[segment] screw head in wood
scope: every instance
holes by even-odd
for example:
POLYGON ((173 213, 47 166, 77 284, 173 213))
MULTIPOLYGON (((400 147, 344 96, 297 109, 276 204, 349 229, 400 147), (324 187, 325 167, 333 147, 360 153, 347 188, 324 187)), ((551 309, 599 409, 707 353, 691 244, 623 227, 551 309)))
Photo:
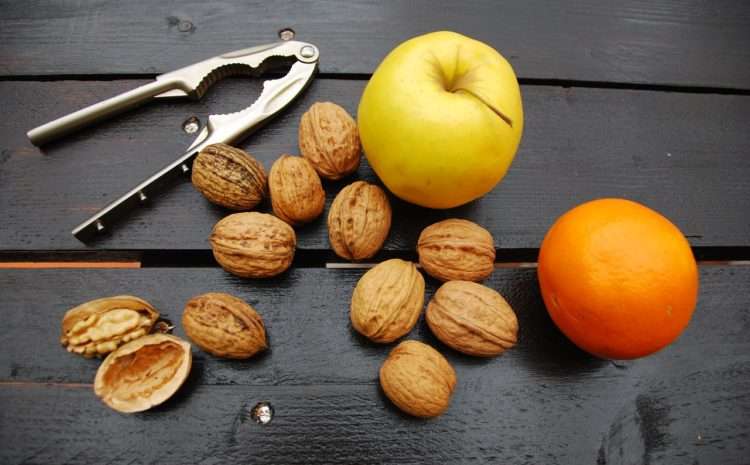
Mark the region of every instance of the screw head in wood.
POLYGON ((193 134, 197 132, 201 128, 201 124, 199 119, 195 116, 191 116, 185 120, 182 124, 182 128, 185 133, 189 134, 193 134))
POLYGON ((252 418, 256 423, 264 425, 270 423, 272 419, 274 414, 274 410, 272 406, 269 402, 263 401, 258 403, 251 409, 250 414, 252 418))
POLYGON ((278 33, 280 39, 284 41, 287 41, 292 40, 295 36, 295 32, 293 29, 289 28, 282 28, 278 33))

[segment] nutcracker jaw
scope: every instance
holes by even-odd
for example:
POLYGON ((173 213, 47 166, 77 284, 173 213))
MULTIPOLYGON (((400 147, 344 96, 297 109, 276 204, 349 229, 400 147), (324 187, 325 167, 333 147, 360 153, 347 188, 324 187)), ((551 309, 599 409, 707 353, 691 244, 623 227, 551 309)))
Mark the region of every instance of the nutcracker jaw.
POLYGON ((215 143, 231 144, 252 132, 291 103, 311 82, 317 70, 319 55, 318 48, 311 44, 292 40, 226 53, 157 77, 153 82, 93 105, 29 131, 28 137, 37 146, 94 122, 138 105, 152 98, 181 97, 200 98, 211 85, 223 77, 236 74, 247 74, 257 76, 291 62, 291 67, 284 77, 265 81, 260 97, 248 107, 234 113, 210 115, 207 123, 184 154, 79 225, 72 232, 75 237, 84 242, 111 230, 114 223, 128 211, 146 203, 174 180, 190 173, 192 161, 201 149, 215 143))
POLYGON ((140 105, 154 98, 177 97, 201 98, 212 84, 227 76, 241 74, 259 76, 265 72, 291 62, 304 64, 317 65, 319 54, 317 47, 311 44, 297 41, 283 41, 277 43, 258 46, 223 54, 159 76, 154 81, 52 121, 29 131, 27 135, 33 144, 39 146, 93 123, 140 105))

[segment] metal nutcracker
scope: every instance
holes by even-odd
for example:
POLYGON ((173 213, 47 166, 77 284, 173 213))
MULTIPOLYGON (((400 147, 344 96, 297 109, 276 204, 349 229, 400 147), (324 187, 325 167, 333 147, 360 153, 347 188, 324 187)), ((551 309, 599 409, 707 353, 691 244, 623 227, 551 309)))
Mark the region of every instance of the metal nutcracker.
POLYGON ((154 98, 188 97, 199 100, 211 85, 222 78, 230 75, 243 74, 258 76, 268 71, 292 64, 287 74, 282 78, 265 81, 259 98, 249 107, 236 113, 209 116, 207 123, 184 154, 79 225, 71 233, 80 240, 85 241, 112 228, 116 219, 128 211, 146 202, 174 179, 190 173, 193 160, 200 150, 210 144, 219 143, 231 144, 256 129, 265 121, 282 110, 300 94, 311 81, 317 69, 320 53, 315 45, 298 41, 290 40, 226 53, 156 77, 155 81, 85 108, 33 129, 26 134, 33 144, 40 145, 60 137, 94 122, 134 107, 154 98))

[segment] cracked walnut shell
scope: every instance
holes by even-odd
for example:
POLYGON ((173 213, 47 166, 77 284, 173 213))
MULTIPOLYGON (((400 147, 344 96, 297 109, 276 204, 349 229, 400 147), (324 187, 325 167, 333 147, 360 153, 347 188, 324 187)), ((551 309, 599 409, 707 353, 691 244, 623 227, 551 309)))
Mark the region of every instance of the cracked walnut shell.
POLYGON ((192 341, 202 349, 216 356, 237 359, 246 359, 267 348, 266 334, 263 322, 260 316, 251 306, 239 298, 223 293, 208 293, 194 297, 188 301, 184 310, 182 318, 182 324, 186 334, 192 341))
POLYGON ((296 244, 296 234, 290 225, 271 215, 255 212, 244 212, 230 215, 221 220, 215 225, 209 238, 215 259, 227 271, 240 277, 263 278, 277 275, 285 271, 291 264, 294 256, 296 244))
POLYGON ((331 206, 328 217, 328 230, 330 243, 335 253, 340 257, 351 260, 359 260, 372 257, 379 251, 388 235, 390 229, 392 213, 389 201, 384 191, 378 186, 361 181, 356 181, 342 189, 335 198, 331 206))
POLYGON ((87 358, 106 355, 125 343, 143 336, 150 332, 159 316, 158 311, 149 303, 137 297, 124 295, 92 300, 67 311, 62 321, 61 344, 70 352, 82 355, 87 358))
POLYGON ((505 299, 496 291, 480 284, 468 281, 449 281, 441 286, 429 302, 426 313, 426 321, 431 330, 439 340, 456 350, 471 355, 486 357, 498 355, 514 346, 517 340, 518 324, 516 315, 505 299))
POLYGON ((414 263, 398 259, 391 259, 378 264, 363 275, 357 284, 352 296, 350 316, 354 329, 375 342, 388 343, 409 333, 416 323, 423 308, 425 284, 424 279, 414 263))
POLYGON ((303 157, 309 160, 321 177, 332 180, 338 180, 356 171, 360 163, 361 153, 361 148, 358 130, 355 121, 342 107, 330 102, 317 102, 302 116, 298 134, 300 151, 303 157))
POLYGON ((457 381, 454 369, 444 357, 435 349, 423 343, 413 340, 408 340, 402 342, 394 348, 380 369, 380 384, 385 394, 399 409, 414 416, 426 418, 438 416, 447 410, 457 381))
POLYGON ((485 229, 473 222, 461 219, 448 219, 431 225, 424 229, 418 239, 417 251, 419 256, 419 263, 428 274, 442 281, 458 280, 481 281, 490 276, 494 269, 495 254, 494 241, 491 234, 485 229))
POLYGON ((162 403, 171 397, 186 380, 192 366, 192 357, 190 344, 175 336, 156 333, 129 342, 110 354, 100 366, 95 377, 94 388, 96 395, 112 409, 125 413, 140 412, 162 403))
POLYGON ((200 152, 193 163, 191 179, 194 186, 212 203, 234 210, 250 210, 259 204, 266 196, 267 188, 267 180, 263 165, 248 153, 240 149, 224 144, 219 143, 207 146, 200 152))
POLYGON ((269 176, 269 188, 273 212, 278 217, 291 225, 298 225, 312 221, 322 213, 325 205, 325 194, 319 177, 310 162, 299 156, 283 155, 272 165, 269 176))

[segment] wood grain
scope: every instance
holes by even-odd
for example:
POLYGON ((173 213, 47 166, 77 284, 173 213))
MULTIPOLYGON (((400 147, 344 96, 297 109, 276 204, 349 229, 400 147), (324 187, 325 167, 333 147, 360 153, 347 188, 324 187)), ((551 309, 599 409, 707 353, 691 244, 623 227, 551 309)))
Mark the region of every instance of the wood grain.
POLYGON ((212 463, 548 463, 571 464, 589 463, 742 464, 746 462, 750 407, 750 342, 746 336, 750 327, 748 282, 750 267, 702 267, 700 304, 686 333, 673 345, 652 357, 630 362, 609 362, 591 358, 573 347, 552 325, 538 298, 534 270, 497 270, 488 283, 505 294, 521 320, 519 345, 497 359, 481 360, 461 355, 434 341, 421 321, 412 336, 435 345, 456 368, 459 382, 449 412, 435 421, 419 421, 399 413, 377 387, 377 370, 391 346, 376 346, 354 335, 341 308, 361 270, 297 270, 276 281, 239 281, 217 270, 175 270, 0 271, 3 324, 0 329, 0 413, 0 463, 212 463), (229 291, 249 300, 263 316, 269 329, 271 352, 253 362, 225 363, 197 351, 192 375, 178 394, 164 405, 144 414, 125 416, 109 410, 96 399, 89 384, 98 363, 67 354, 56 342, 60 314, 68 307, 87 298, 126 291, 147 297, 174 319, 187 297, 205 290, 229 291), (270 401, 276 410, 273 422, 263 428, 250 420, 246 411, 260 401, 270 401))
MULTIPOLYGON (((394 223, 385 249, 413 251, 421 228, 447 217, 468 217, 492 231, 498 248, 536 248, 556 217, 581 202, 605 196, 624 197, 643 202, 674 220, 694 246, 750 246, 750 182, 750 157, 746 156, 750 141, 750 96, 674 93, 630 90, 523 86, 526 128, 517 157, 504 181, 484 198, 465 206, 445 211, 427 210, 393 199, 394 223)), ((206 202, 188 182, 177 185, 101 240, 85 246, 70 235, 71 228, 176 157, 193 139, 181 131, 181 124, 188 116, 235 111, 251 103, 259 91, 259 80, 229 79, 215 86, 201 102, 161 102, 136 110, 39 150, 26 141, 25 131, 38 124, 137 85, 145 81, 78 82, 0 82, 0 100, 11 116, 0 127, 0 211, 4 212, 0 232, 0 250, 143 250, 208 249, 208 232, 227 212, 206 202)), ((354 115, 365 81, 318 78, 296 104, 241 144, 268 167, 282 153, 297 153, 297 127, 302 113, 315 101, 328 100, 339 103, 354 115)), ((297 230, 301 250, 329 250, 324 214, 318 221, 297 230)), ((335 192, 357 177, 339 183, 325 183, 329 206, 335 192)), ((365 162, 358 172, 359 178, 375 182, 375 175, 365 162)))
POLYGON ((748 425, 750 364, 716 366, 689 379, 665 375, 657 384, 633 386, 627 380, 595 379, 585 384, 557 382, 531 386, 515 379, 488 378, 475 386, 460 385, 446 414, 433 421, 412 420, 394 409, 376 386, 187 386, 163 406, 151 412, 129 416, 112 412, 97 400, 89 387, 73 387, 0 385, 0 405, 3 409, 3 421, 0 425, 0 459, 5 464, 48 464, 125 463, 162 464, 207 463, 302 464, 358 463, 367 464, 465 463, 572 464, 591 463, 746 464, 748 425), (276 411, 273 421, 264 427, 253 422, 246 411, 260 401, 270 401, 276 411), (735 382, 737 396, 727 395, 726 383, 735 382))
POLYGON ((221 53, 277 40, 277 32, 284 27, 294 28, 299 39, 317 44, 321 51, 321 70, 326 73, 371 73, 388 51, 407 38, 431 31, 447 29, 473 36, 494 46, 506 56, 522 78, 553 79, 750 88, 750 48, 750 7, 744 2, 721 0, 709 2, 672 0, 657 2, 631 0, 612 3, 593 0, 560 3, 554 0, 499 2, 488 0, 465 2, 424 0, 405 2, 287 0, 274 2, 233 0, 216 3, 195 0, 154 4, 146 0, 122 2, 53 2, 36 0, 21 2, 3 1, 0 22, 0 74, 8 76, 18 75, 162 73, 221 53))

